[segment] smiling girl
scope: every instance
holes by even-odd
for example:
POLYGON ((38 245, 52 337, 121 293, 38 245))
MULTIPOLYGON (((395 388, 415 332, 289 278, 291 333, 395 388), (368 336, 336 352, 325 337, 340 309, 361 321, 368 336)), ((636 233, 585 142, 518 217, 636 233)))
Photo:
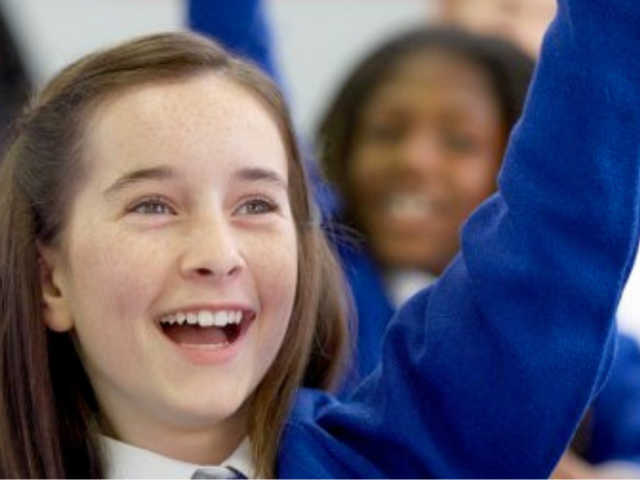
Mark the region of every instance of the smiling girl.
POLYGON ((3 435, 25 428, 21 441, 2 442, 4 476, 101 476, 105 471, 97 451, 107 436, 187 462, 216 465, 230 455, 248 434, 259 457, 254 472, 263 477, 271 472, 283 418, 314 346, 331 360, 330 366, 317 359, 317 386, 329 385, 338 368, 343 339, 338 276, 319 231, 310 227, 311 217, 303 176, 280 97, 258 72, 227 56, 218 46, 195 37, 177 34, 146 38, 85 59, 67 69, 55 80, 26 114, 2 175, 3 207, 2 221, 23 246, 3 237, 3 262, 21 262, 17 271, 2 277, 3 364, 6 384, 15 385, 2 401, 3 435), (27 314, 19 297, 28 293, 38 308, 27 314), (25 373, 39 381, 18 387, 25 373), (23 273, 39 274, 40 286, 23 273), (318 294, 335 311, 319 304, 318 294), (28 328, 20 318, 29 318, 34 324, 28 328))
POLYGON ((344 403, 316 390, 298 389, 303 379, 324 387, 335 377, 334 352, 340 352, 343 303, 340 279, 314 214, 287 115, 276 89, 259 73, 201 37, 179 32, 142 38, 84 58, 61 73, 36 100, 21 121, 0 172, 0 474, 5 477, 200 476, 202 467, 224 476, 337 477, 543 477, 550 473, 608 368, 615 308, 637 245, 639 106, 626 100, 640 94, 640 66, 630 62, 625 48, 638 49, 640 8, 634 1, 565 1, 521 126, 512 139, 498 193, 465 226, 461 252, 434 286, 406 305, 389 325, 381 366, 344 403), (595 55, 603 62, 597 72, 586 67, 595 55))

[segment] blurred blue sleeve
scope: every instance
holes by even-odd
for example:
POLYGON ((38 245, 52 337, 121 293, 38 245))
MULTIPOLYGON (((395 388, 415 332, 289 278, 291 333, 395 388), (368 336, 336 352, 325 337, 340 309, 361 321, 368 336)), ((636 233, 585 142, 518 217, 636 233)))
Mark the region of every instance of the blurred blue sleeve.
POLYGON ((192 30, 202 33, 215 39, 236 54, 251 60, 268 73, 278 84, 282 85, 275 58, 272 33, 264 2, 260 0, 187 0, 188 6, 188 25, 192 30))

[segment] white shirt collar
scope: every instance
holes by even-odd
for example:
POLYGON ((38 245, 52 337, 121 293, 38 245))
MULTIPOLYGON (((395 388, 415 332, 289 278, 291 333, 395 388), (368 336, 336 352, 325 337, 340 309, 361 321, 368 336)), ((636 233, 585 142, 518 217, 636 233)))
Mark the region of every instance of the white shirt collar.
POLYGON ((384 278, 384 283, 386 284, 390 298, 394 307, 399 307, 420 290, 433 284, 437 280, 436 276, 418 269, 393 269, 385 273, 384 278))
POLYGON ((229 467, 249 478, 253 478, 254 466, 252 461, 250 443, 248 439, 244 440, 232 454, 218 466, 205 466, 181 462, 135 446, 121 442, 105 436, 101 436, 102 445, 105 455, 106 477, 112 479, 126 478, 139 479, 155 478, 160 479, 190 479, 197 469, 202 468, 212 469, 229 467))

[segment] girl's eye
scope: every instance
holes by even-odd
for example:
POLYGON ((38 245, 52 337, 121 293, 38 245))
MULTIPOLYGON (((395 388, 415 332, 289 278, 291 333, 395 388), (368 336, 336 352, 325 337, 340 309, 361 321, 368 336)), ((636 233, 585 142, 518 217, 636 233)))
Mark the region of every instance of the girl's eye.
POLYGON ((244 203, 238 208, 237 213, 243 215, 260 215, 267 214, 273 212, 277 210, 277 206, 272 202, 266 200, 260 199, 254 199, 244 203))
POLYGON ((173 209, 164 201, 160 199, 148 199, 134 205, 129 212, 144 215, 171 215, 175 213, 173 209))
POLYGON ((381 144, 387 144, 398 143, 404 134, 404 130, 401 126, 394 123, 386 122, 374 122, 365 126, 363 130, 363 137, 368 141, 381 144))
POLYGON ((451 151, 463 154, 475 153, 479 148, 478 142, 471 135, 449 132, 443 135, 443 144, 451 151))

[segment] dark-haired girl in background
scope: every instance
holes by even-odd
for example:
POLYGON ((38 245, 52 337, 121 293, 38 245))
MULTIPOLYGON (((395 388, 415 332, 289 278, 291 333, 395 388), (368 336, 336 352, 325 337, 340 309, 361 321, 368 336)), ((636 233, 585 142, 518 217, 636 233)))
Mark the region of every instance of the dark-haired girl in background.
POLYGON ((396 307, 419 289, 433 282, 458 251, 460 227, 473 210, 496 189, 496 178, 509 134, 520 115, 534 66, 533 61, 508 43, 455 30, 423 28, 409 32, 387 42, 356 67, 340 89, 324 116, 317 136, 320 162, 343 203, 337 219, 362 233, 363 246, 337 241, 354 294, 359 315, 367 321, 359 326, 357 367, 361 375, 369 374, 379 362, 383 332, 396 307))

